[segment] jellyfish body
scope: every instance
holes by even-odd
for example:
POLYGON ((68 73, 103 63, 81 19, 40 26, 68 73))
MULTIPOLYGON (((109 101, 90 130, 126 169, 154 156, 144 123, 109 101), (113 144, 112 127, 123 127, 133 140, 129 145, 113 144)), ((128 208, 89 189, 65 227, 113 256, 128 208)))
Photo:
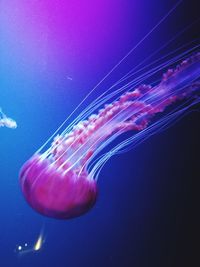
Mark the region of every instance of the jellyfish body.
MULTIPOLYGON (((73 128, 66 130, 55 137, 50 147, 43 153, 38 152, 29 160, 23 166, 20 173, 20 182, 23 193, 28 203, 36 210, 44 215, 62 219, 76 217, 86 212, 94 205, 97 195, 97 186, 96 182, 99 171, 108 158, 133 141, 131 138, 128 142, 123 142, 110 151, 96 158, 99 153, 110 143, 120 135, 130 130, 136 133, 134 137, 137 142, 143 135, 144 139, 150 135, 149 128, 154 132, 159 123, 155 122, 153 127, 149 125, 155 115, 162 112, 169 106, 178 101, 186 99, 195 98, 198 94, 200 87, 200 53, 196 53, 180 63, 176 68, 168 70, 163 76, 160 82, 154 86, 142 85, 134 89, 127 91, 111 103, 104 105, 97 114, 90 114, 87 119, 74 124, 73 128), (95 162, 94 167, 90 168, 91 162, 95 162)), ((167 119, 171 120, 168 115, 167 119)))
POLYGON ((1 108, 0 109, 0 127, 5 127, 13 129, 17 128, 17 124, 16 121, 11 118, 7 117, 5 113, 4 114, 1 108))
POLYGON ((77 174, 71 171, 65 173, 55 165, 50 163, 49 159, 45 159, 40 155, 36 155, 26 162, 21 171, 20 180, 24 195, 29 204, 35 209, 41 213, 47 216, 65 219, 79 216, 89 210, 95 203, 97 192, 96 182, 92 179, 88 179, 88 174, 83 172, 77 180, 77 174))

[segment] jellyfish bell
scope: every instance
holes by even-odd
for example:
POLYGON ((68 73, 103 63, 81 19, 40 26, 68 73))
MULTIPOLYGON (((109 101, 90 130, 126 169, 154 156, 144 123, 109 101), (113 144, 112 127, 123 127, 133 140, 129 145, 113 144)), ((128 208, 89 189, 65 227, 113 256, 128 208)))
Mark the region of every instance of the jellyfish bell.
POLYGON ((17 128, 17 124, 16 121, 9 117, 6 117, 8 116, 4 113, 3 112, 1 108, 0 109, 0 127, 5 127, 13 129, 16 129, 17 128))
POLYGON ((16 121, 15 121, 12 119, 8 117, 7 117, 3 119, 4 126, 8 127, 6 128, 16 129, 17 128, 17 124, 16 121))
MULTIPOLYGON (((62 132, 58 136, 53 136, 53 140, 48 148, 42 153, 44 146, 35 153, 33 157, 26 162, 22 168, 20 174, 20 184, 25 198, 32 208, 44 215, 61 219, 68 219, 79 216, 90 210, 95 203, 97 196, 97 182, 98 174, 104 164, 112 155, 120 152, 130 145, 135 145, 158 131, 167 125, 184 112, 192 105, 199 102, 200 80, 200 53, 192 51, 191 55, 180 62, 176 67, 167 71, 156 86, 142 85, 132 89, 132 82, 130 85, 130 90, 127 90, 127 85, 109 94, 95 100, 84 112, 79 115, 77 119, 62 132), (117 138, 127 131, 133 131, 133 136, 123 141, 104 154, 100 152, 117 138), (184 105, 180 105, 175 111, 167 112, 162 118, 158 117, 156 121, 150 125, 152 118, 159 113, 161 113, 178 101, 183 101, 184 105), (106 104, 113 96, 117 96, 110 104, 106 104), (92 112, 101 106, 101 109, 95 114, 92 112)), ((176 55, 174 63, 183 58, 183 54, 181 54, 179 59, 176 55)))
POLYGON ((78 175, 78 169, 68 171, 63 168, 59 168, 56 164, 52 164, 50 160, 39 154, 37 154, 25 163, 21 170, 20 177, 20 182, 23 193, 27 201, 33 209, 44 215, 60 219, 67 219, 79 216, 87 212, 95 203, 97 195, 97 188, 96 181, 89 176, 86 171, 78 175))

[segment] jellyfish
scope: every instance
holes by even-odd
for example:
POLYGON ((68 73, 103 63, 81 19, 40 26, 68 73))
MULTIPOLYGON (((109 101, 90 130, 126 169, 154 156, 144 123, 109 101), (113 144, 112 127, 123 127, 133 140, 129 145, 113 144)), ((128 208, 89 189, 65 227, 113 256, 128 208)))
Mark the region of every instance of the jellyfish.
POLYGON ((9 117, 7 117, 5 113, 4 114, 1 108, 0 109, 0 127, 5 127, 13 129, 17 128, 17 125, 16 121, 9 117))
MULTIPOLYGON (((91 209, 94 205, 97 199, 98 193, 97 182, 100 171, 109 158, 115 154, 124 152, 140 143, 150 136, 166 128, 171 123, 181 116, 191 106, 199 102, 200 80, 200 53, 197 46, 180 54, 151 69, 144 74, 113 91, 107 90, 94 101, 70 124, 60 133, 56 132, 22 167, 19 176, 21 189, 26 200, 33 209, 46 216, 61 219, 68 219, 82 215, 91 209), (152 85, 143 84, 135 86, 144 79, 163 69, 167 69, 159 80, 152 85), (111 145, 122 136, 127 132, 132 133, 130 137, 126 137, 116 145, 111 145), (109 146, 109 150, 105 149, 109 146)), ((126 75, 126 79, 130 75, 126 75)))

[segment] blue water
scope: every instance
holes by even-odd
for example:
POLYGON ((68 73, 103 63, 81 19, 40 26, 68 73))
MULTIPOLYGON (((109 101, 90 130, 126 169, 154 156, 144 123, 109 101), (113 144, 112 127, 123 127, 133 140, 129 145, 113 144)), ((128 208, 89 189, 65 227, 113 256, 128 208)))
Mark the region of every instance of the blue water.
MULTIPOLYGON (((109 28, 104 30, 114 34, 110 40, 103 40, 100 46, 93 39, 79 52, 65 48, 61 34, 69 29, 63 25, 62 31, 56 33, 53 45, 47 45, 48 54, 42 55, 27 42, 28 34, 18 35, 11 14, 16 11, 18 1, 14 0, 15 9, 5 1, 0 2, 0 60, 0 105, 5 113, 17 121, 18 128, 14 130, 5 128, 0 128, 0 206, 1 210, 0 225, 0 267, 38 267, 42 266, 55 267, 77 267, 128 266, 132 267, 167 266, 199 266, 198 248, 195 244, 198 230, 197 220, 199 211, 199 153, 200 143, 199 112, 190 113, 166 131, 152 137, 133 150, 125 154, 113 157, 104 167, 98 179, 99 193, 98 200, 94 208, 82 217, 66 221, 62 221, 46 218, 33 211, 25 201, 19 187, 18 174, 21 166, 50 136, 91 89, 155 24, 173 5, 175 1, 123 1, 125 15, 113 31, 109 28), (42 230, 43 243, 40 250, 36 252, 32 249, 42 230), (135 22, 134 17, 134 3, 137 3, 139 12, 135 22), (69 54, 71 62, 66 61, 69 54)), ((135 54, 130 56, 94 93, 83 106, 85 106, 132 67, 158 48, 178 32, 197 18, 198 9, 194 1, 184 1, 174 14, 154 32, 135 54)), ((196 26, 174 42, 172 46, 166 49, 165 53, 199 36, 198 27, 196 26)), ((38 40, 38 34, 31 36, 31 43, 38 40)), ((19 16, 15 18, 18 25, 24 25, 19 16)), ((37 15, 32 25, 37 28, 37 15)), ((86 30, 83 40, 88 38, 86 30)), ((50 17, 55 15, 50 12, 50 17)), ((55 1, 55 7, 59 3, 55 1)), ((50 35, 52 29, 48 29, 50 35)), ((199 110, 199 106, 193 109, 199 110)))

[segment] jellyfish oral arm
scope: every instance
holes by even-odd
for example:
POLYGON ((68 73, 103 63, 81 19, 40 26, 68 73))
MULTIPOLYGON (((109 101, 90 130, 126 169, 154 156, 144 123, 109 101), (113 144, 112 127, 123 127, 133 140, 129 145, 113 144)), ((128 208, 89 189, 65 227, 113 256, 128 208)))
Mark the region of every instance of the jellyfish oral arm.
MULTIPOLYGON (((151 135, 161 125, 167 123, 172 118, 178 116, 178 112, 171 115, 162 121, 158 120, 156 128, 149 125, 156 114, 163 112, 169 106, 181 100, 186 101, 191 98, 198 98, 198 94, 200 89, 200 53, 197 53, 185 60, 175 68, 167 71, 163 76, 160 82, 157 86, 142 85, 131 91, 126 92, 110 104, 105 105, 97 114, 91 114, 87 119, 76 124, 70 131, 66 131, 55 137, 50 147, 44 153, 37 153, 29 160, 23 166, 20 173, 20 182, 23 193, 28 203, 36 210, 44 215, 61 219, 66 219, 78 216, 88 211, 94 204, 96 200, 98 191, 95 176, 94 178, 96 166, 103 165, 107 158, 102 158, 90 172, 88 167, 94 158, 104 147, 110 143, 117 137, 123 133, 131 130, 141 133, 145 132, 148 136, 148 128, 151 135)), ((137 134, 135 138, 139 140, 141 135, 137 134)), ((110 155, 117 150, 113 149, 110 155)))
POLYGON ((68 167, 73 168, 76 164, 81 164, 90 158, 99 145, 110 136, 119 131, 120 133, 131 130, 139 131, 144 129, 150 123, 153 116, 163 111, 167 107, 177 101, 188 97, 194 93, 199 89, 200 63, 200 53, 184 61, 173 70, 171 69, 166 72, 158 86, 153 87, 145 85, 144 84, 133 91, 129 91, 121 96, 117 101, 107 105, 102 109, 96 115, 92 115, 86 120, 78 123, 70 133, 56 137, 52 145, 52 152, 55 160, 60 165, 67 170, 68 167))

